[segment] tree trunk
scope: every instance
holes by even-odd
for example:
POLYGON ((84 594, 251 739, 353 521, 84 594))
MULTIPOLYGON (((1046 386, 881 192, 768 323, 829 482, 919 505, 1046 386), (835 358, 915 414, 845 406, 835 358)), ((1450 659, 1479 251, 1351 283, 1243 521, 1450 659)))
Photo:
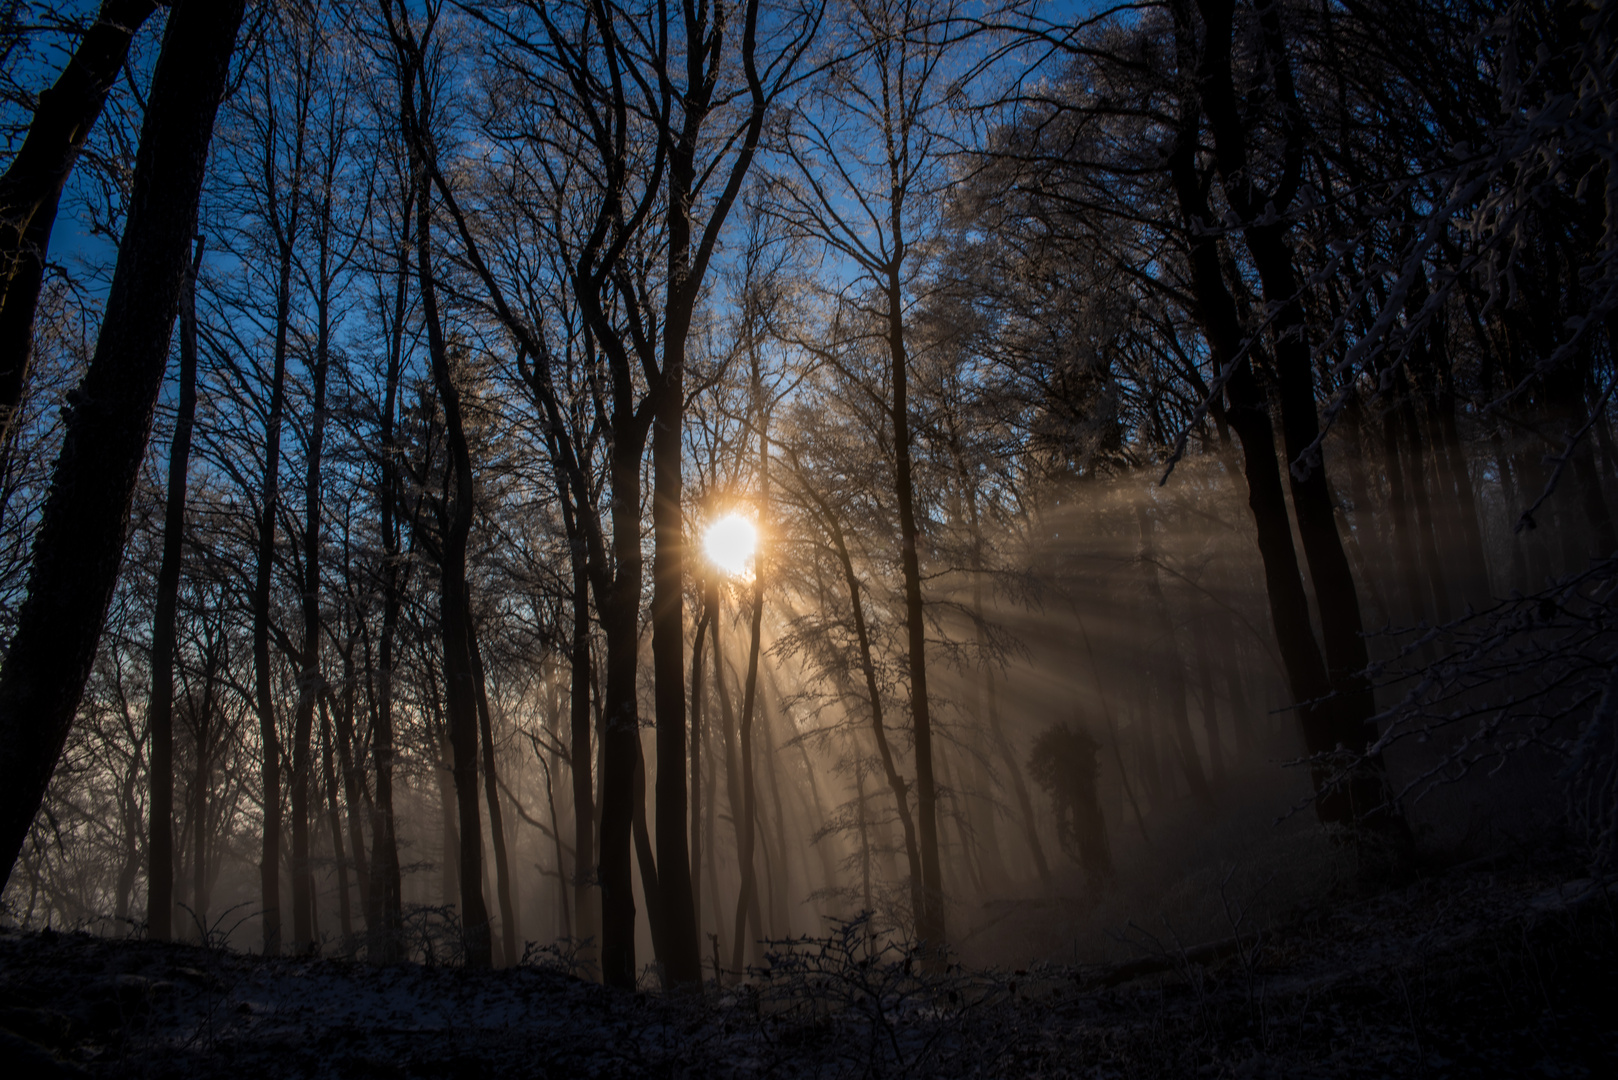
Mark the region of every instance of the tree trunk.
MULTIPOLYGON (((1213 162, 1228 203, 1242 221, 1241 230, 1266 302, 1291 494, 1301 542, 1320 613, 1327 686, 1337 697, 1303 713, 1305 739, 1311 753, 1362 752, 1375 740, 1374 698, 1363 674, 1368 662, 1357 591, 1337 526, 1320 449, 1310 449, 1320 432, 1314 396, 1313 355, 1285 215, 1300 182, 1305 133, 1277 0, 1258 4, 1258 43, 1284 143, 1282 175, 1273 191, 1260 191, 1248 166, 1250 126, 1241 116, 1232 71, 1234 0, 1200 0, 1206 32, 1196 66, 1197 90, 1214 139, 1213 162)), ((1317 811, 1324 820, 1358 822, 1368 815, 1398 832, 1403 828, 1379 767, 1373 764, 1333 783, 1325 766, 1316 767, 1317 811)), ((1181 134, 1179 171, 1194 182, 1195 121, 1181 134)), ((1188 193, 1178 179, 1183 208, 1193 199, 1201 201, 1200 212, 1187 214, 1188 224, 1209 222, 1204 196, 1188 193)), ((1184 57, 1193 46, 1186 14, 1181 6, 1175 13, 1184 57)), ((1244 448, 1251 459, 1257 448, 1244 437, 1244 448)), ((1277 627, 1285 649, 1287 634, 1277 627)))
POLYGON ((498 779, 492 733, 492 722, 488 704, 485 674, 476 628, 468 611, 467 620, 470 657, 476 686, 478 714, 483 752, 485 799, 488 805, 492 843, 495 857, 496 887, 502 922, 502 949, 504 966, 515 967, 519 958, 517 946, 519 935, 513 898, 504 820, 498 797, 498 779))
MULTIPOLYGON (((684 578, 685 523, 683 519, 681 461, 685 396, 683 374, 684 341, 689 312, 666 311, 662 381, 653 392, 656 416, 652 429, 654 554, 651 616, 656 734, 656 851, 659 911, 654 918, 654 936, 662 940, 659 958, 667 985, 695 987, 701 984, 701 959, 687 839, 687 821, 684 578)), ((679 236, 689 242, 689 222, 678 212, 679 236)), ((671 297, 684 297, 684 281, 671 285, 671 297)))
POLYGON ((1222 788, 1224 783, 1224 764, 1218 725, 1213 673, 1207 641, 1209 633, 1206 616, 1197 620, 1192 630, 1204 729, 1208 748, 1210 778, 1214 789, 1222 788))
POLYGON ((204 247, 199 238, 182 287, 180 299, 180 363, 178 408, 169 459, 162 560, 158 575, 151 662, 152 666, 148 729, 151 741, 149 814, 148 937, 166 942, 172 938, 174 868, 173 799, 173 715, 177 596, 180 582, 188 465, 196 403, 197 346, 195 316, 195 285, 204 247))
MULTIPOLYGON (((741 879, 737 900, 732 955, 733 969, 742 970, 743 962, 745 912, 757 908, 759 901, 754 855, 757 819, 752 747, 753 722, 758 699, 757 689, 765 574, 765 555, 761 551, 755 552, 748 661, 744 684, 738 743, 741 786, 741 806, 732 806, 732 815, 737 815, 738 847, 737 855, 741 879)), ((768 437, 763 433, 768 421, 761 425, 760 444, 761 488, 759 501, 762 508, 768 497, 768 437)), ((762 932, 755 913, 755 932, 762 932)))
MULTIPOLYGON (((925 654, 926 632, 920 577, 918 544, 919 532, 915 515, 908 402, 908 358, 904 335, 902 293, 896 264, 886 279, 887 334, 892 392, 891 418, 896 459, 895 494, 899 516, 914 748, 916 761, 917 827, 923 894, 922 918, 916 926, 918 940, 933 951, 947 946, 946 926, 937 825, 936 788, 933 772, 932 729, 925 654)), ((895 220, 893 229, 896 242, 901 233, 895 220)))
POLYGON ((376 776, 376 801, 373 824, 370 900, 367 916, 369 959, 390 964, 402 959, 402 884, 398 856, 392 788, 394 745, 393 716, 393 671, 395 640, 402 605, 401 545, 396 510, 400 491, 395 420, 403 361, 404 333, 410 275, 408 235, 416 186, 409 184, 401 214, 403 235, 396 254, 395 283, 383 405, 380 419, 379 508, 382 555, 381 573, 383 614, 378 651, 376 715, 372 733, 372 755, 376 776))
MULTIPOLYGON (((743 809, 742 778, 736 743, 736 723, 720 632, 721 615, 716 582, 710 579, 711 598, 714 614, 710 627, 715 685, 720 699, 724 733, 727 799, 735 837, 735 849, 739 856, 743 840, 743 809)), ((763 934, 762 921, 755 893, 744 914, 739 907, 734 934, 744 939, 749 921, 756 936, 763 934)), ((714 890, 713 908, 716 914, 716 929, 721 929, 723 905, 719 902, 717 877, 712 883, 714 890)), ((741 973, 741 963, 734 958, 732 970, 741 973)))
POLYGON ((1154 521, 1144 502, 1136 502, 1136 512, 1140 538, 1140 561, 1148 611, 1159 646, 1151 651, 1147 664, 1156 672, 1155 680, 1167 699, 1182 773, 1194 798, 1206 807, 1213 807, 1214 800, 1196 748, 1188 716, 1184 665, 1160 582, 1153 536, 1154 521))
POLYGON ((193 827, 193 885, 191 914, 200 944, 208 944, 209 881, 207 851, 207 841, 210 830, 208 815, 212 749, 212 719, 216 681, 215 655, 211 651, 207 654, 202 703, 195 717, 195 753, 191 795, 193 827))
MULTIPOLYGON (((1094 681, 1115 764, 1118 770, 1121 788, 1130 805, 1143 840, 1150 848, 1151 842, 1141 808, 1128 777, 1122 753, 1119 730, 1108 701, 1090 638, 1081 616, 1077 620, 1094 681)), ((1031 813, 1029 817, 1030 828, 1034 828, 1031 813)))
POLYGON ((189 256, 209 143, 244 5, 243 0, 179 0, 170 18, 151 86, 134 173, 127 221, 94 355, 74 399, 40 523, 27 589, 0 675, 0 856, 10 875, 61 752, 91 666, 121 562, 132 496, 146 447, 189 256))
POLYGON ((574 817, 574 908, 577 913, 577 938, 588 942, 591 954, 599 947, 597 913, 599 909, 589 894, 594 880, 595 826, 590 701, 591 669, 588 582, 579 543, 571 544, 573 581, 569 706, 570 734, 570 755, 574 817))
MULTIPOLYGON (((1421 388, 1435 462, 1435 489, 1439 493, 1438 510, 1442 514, 1458 577, 1458 594, 1461 605, 1482 608, 1492 593, 1477 512, 1475 495, 1457 429, 1453 369, 1448 345, 1446 322, 1435 317, 1427 329, 1421 352, 1429 382, 1421 388)), ((1412 291, 1410 303, 1424 303, 1429 295, 1424 273, 1419 280, 1420 289, 1412 291)))
POLYGON ((601 963, 605 983, 630 990, 636 985, 635 932, 636 913, 632 889, 631 856, 635 774, 639 753, 639 717, 636 699, 642 566, 639 497, 644 427, 619 413, 611 456, 612 482, 612 525, 616 575, 604 598, 597 596, 606 643, 600 796, 601 816, 597 878, 601 893, 601 963))
POLYGON ((418 161, 417 234, 417 266, 424 318, 427 327, 433 379, 443 411, 453 484, 446 508, 440 564, 439 600, 447 726, 454 753, 454 777, 460 833, 459 852, 460 908, 467 966, 478 968, 491 965, 490 921, 483 895, 482 841, 477 783, 478 724, 475 683, 471 655, 466 557, 475 499, 470 453, 463 424, 459 390, 455 383, 437 306, 436 282, 433 277, 430 203, 425 170, 418 161))
POLYGON ((440 881, 441 904, 447 909, 458 905, 460 894, 460 848, 456 793, 454 782, 455 760, 454 748, 440 717, 438 744, 439 757, 435 769, 439 799, 441 840, 440 881))
POLYGON ((317 299, 317 339, 310 367, 313 397, 306 453, 302 588, 300 600, 303 623, 302 668, 295 716, 291 802, 292 806, 294 949, 313 953, 319 946, 313 936, 314 898, 310 851, 313 713, 324 682, 320 662, 320 571, 322 507, 322 460, 326 415, 326 394, 329 366, 330 308, 328 264, 330 223, 328 198, 317 227, 320 235, 320 294, 317 299))
MULTIPOLYGON (((709 900, 714 926, 711 938, 714 967, 714 978, 717 986, 722 983, 718 942, 726 938, 723 907, 719 885, 716 834, 718 791, 718 766, 712 755, 711 730, 713 724, 703 725, 703 754, 708 760, 709 781, 705 801, 704 828, 709 900)), ((709 610, 708 631, 714 652, 713 667, 715 689, 723 703, 722 719, 726 727, 725 745, 727 756, 727 775, 729 775, 730 751, 729 725, 732 721, 728 696, 720 663, 718 630, 719 614, 716 586, 710 577, 704 606, 709 610)))
POLYGON ((348 819, 348 831, 355 881, 360 897, 360 909, 369 933, 372 923, 371 878, 364 844, 363 809, 370 801, 369 787, 363 783, 363 776, 355 766, 353 751, 356 673, 353 658, 353 642, 351 638, 344 659, 344 692, 340 708, 335 702, 330 702, 335 724, 336 749, 348 819))
MULTIPOLYGON (((775 849, 780 862, 779 874, 770 873, 770 898, 772 937, 792 937, 790 913, 787 903, 787 894, 790 884, 790 870, 785 828, 785 818, 780 789, 778 750, 774 737, 774 724, 776 709, 771 702, 761 697, 760 708, 764 747, 764 770, 769 786, 776 844, 775 849)), ((769 850, 766 844, 766 865, 768 868, 769 850)), ((775 694, 774 702, 779 703, 779 695, 775 694)))
MULTIPOLYGON (((908 787, 898 771, 887 737, 883 716, 883 708, 859 583, 840 522, 833 509, 805 484, 804 491, 818 504, 821 518, 838 556, 849 595, 865 688, 871 708, 872 729, 885 778, 894 797, 897 815, 901 827, 908 866, 913 921, 918 929, 926 919, 922 866, 915 825, 908 800, 908 787)), ((1037 849, 1038 841, 1036 836, 1029 842, 1037 849)), ((997 718, 991 701, 991 714, 997 718)))
POLYGON ((48 244, 63 187, 101 112, 107 94, 124 67, 132 37, 158 5, 152 0, 103 0, 98 14, 54 84, 41 93, 25 140, 0 179, 0 446, 8 445, 25 390, 32 347, 33 322, 42 281, 48 244))
POLYGON ((339 912, 339 930, 342 936, 344 955, 350 954, 353 935, 352 912, 349 891, 349 864, 345 857, 334 755, 333 739, 330 710, 323 699, 320 704, 322 741, 322 768, 327 807, 327 816, 332 839, 334 860, 336 869, 339 912))
POLYGON ((702 757, 705 741, 702 661, 705 641, 713 611, 707 604, 707 588, 704 584, 700 614, 693 639, 690 681, 690 785, 691 797, 689 817, 690 874, 693 912, 700 938, 701 926, 701 875, 703 859, 702 830, 702 816, 704 801, 702 787, 702 757))
POLYGON ((285 406, 285 377, 289 335, 293 241, 297 233, 301 205, 306 109, 299 107, 295 132, 294 170, 286 219, 280 217, 280 178, 274 173, 274 125, 267 137, 273 142, 265 150, 264 197, 278 246, 278 276, 271 398, 266 428, 265 461, 258 528, 255 576, 251 602, 253 615, 254 696, 260 730, 263 819, 260 876, 264 954, 276 955, 281 949, 280 870, 282 817, 281 798, 281 750, 272 685, 274 676, 270 648, 270 596, 275 557, 275 534, 278 509, 282 430, 285 406))
POLYGON ((1394 557, 1406 605, 1405 616, 1409 623, 1419 622, 1427 613, 1428 602, 1419 567, 1404 467, 1402 417, 1396 404, 1390 404, 1384 409, 1383 420, 1384 462, 1388 477, 1394 557))
POLYGON ((1421 436, 1418 419, 1411 398, 1412 390, 1406 388, 1399 402, 1405 445, 1401 448, 1405 455, 1405 478, 1414 514, 1415 532, 1423 575, 1430 589, 1435 621, 1445 622, 1452 614, 1452 600, 1442 552, 1433 508, 1428 496, 1428 451, 1421 436))
MULTIPOLYGON (((1215 370, 1226 378, 1227 418, 1242 444, 1249 503, 1263 565, 1272 624, 1308 749, 1314 753, 1336 749, 1338 709, 1317 703, 1332 690, 1332 681, 1314 633, 1291 531, 1268 403, 1252 372, 1241 320, 1222 272, 1215 222, 1196 160, 1202 103, 1191 93, 1181 103, 1180 128, 1167 165, 1183 218, 1197 319, 1211 352, 1215 370)), ((1210 36, 1200 60, 1188 4, 1178 2, 1173 7, 1179 65, 1187 75, 1196 72, 1199 84, 1229 98, 1229 5, 1213 5, 1226 19, 1210 36)), ((1352 819, 1351 801, 1322 790, 1328 774, 1316 769, 1317 813, 1326 822, 1352 819)), ((1290 379, 1290 396, 1297 397, 1299 379, 1290 379)), ((1289 447, 1304 430, 1300 420, 1289 447)), ((1342 627, 1334 622, 1334 641, 1342 627)), ((1228 109, 1228 99, 1216 106, 1228 109)))
POLYGON ((661 918, 662 912, 659 874, 646 814, 644 754, 637 756, 636 785, 633 792, 632 821, 632 836, 637 869, 640 876, 654 952, 654 961, 661 970, 664 966, 662 958, 666 945, 665 928, 661 918))

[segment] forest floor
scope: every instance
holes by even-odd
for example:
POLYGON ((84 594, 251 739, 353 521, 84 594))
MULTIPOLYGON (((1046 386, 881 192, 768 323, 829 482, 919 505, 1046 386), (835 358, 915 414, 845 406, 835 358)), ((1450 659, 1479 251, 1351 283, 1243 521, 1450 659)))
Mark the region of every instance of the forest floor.
POLYGON ((1248 935, 1185 945, 1132 928, 1137 959, 1105 965, 1053 965, 1013 971, 924 970, 914 957, 870 941, 858 925, 778 950, 771 965, 743 985, 704 997, 609 991, 540 964, 482 973, 447 967, 265 958, 199 947, 48 932, 0 932, 0 1056, 10 1076, 229 1077, 753 1077, 772 1076, 1309 1077, 1618 1076, 1618 885, 1600 886, 1562 868, 1473 864, 1327 900, 1248 935))

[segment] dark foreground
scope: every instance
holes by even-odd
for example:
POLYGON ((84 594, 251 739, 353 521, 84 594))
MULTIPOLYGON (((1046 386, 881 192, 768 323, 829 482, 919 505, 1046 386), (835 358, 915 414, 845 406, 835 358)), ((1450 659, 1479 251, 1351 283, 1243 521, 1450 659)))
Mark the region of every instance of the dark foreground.
POLYGON ((336 1077, 1186 1076, 1303 1077, 1618 1076, 1618 891, 1544 870, 1492 870, 1473 866, 1304 913, 1264 934, 1196 944, 1142 936, 1139 960, 1109 967, 1057 966, 1013 973, 923 972, 897 951, 870 955, 858 930, 801 945, 750 986, 698 1001, 612 992, 540 966, 473 975, 456 969, 284 960, 75 934, 0 933, 0 1057, 8 1074, 143 1077, 336 1077))

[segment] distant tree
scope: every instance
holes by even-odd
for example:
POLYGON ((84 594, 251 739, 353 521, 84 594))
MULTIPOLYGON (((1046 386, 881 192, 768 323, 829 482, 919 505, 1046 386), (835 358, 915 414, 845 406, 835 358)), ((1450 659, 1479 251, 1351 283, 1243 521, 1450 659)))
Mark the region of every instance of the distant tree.
POLYGON ((939 196, 946 182, 948 102, 959 73, 951 67, 960 8, 950 0, 876 0, 849 5, 835 29, 834 60, 825 65, 817 90, 782 125, 777 137, 786 167, 769 190, 769 206, 791 236, 820 243, 855 273, 849 284, 850 331, 879 351, 885 360, 872 390, 881 402, 893 455, 892 484, 904 594, 911 720, 916 759, 916 824, 924 905, 915 932, 934 948, 947 942, 938 824, 938 786, 934 773, 932 702, 929 694, 922 570, 923 518, 918 512, 910 383, 917 342, 912 319, 939 196))
POLYGON ((1115 875, 1106 825, 1098 794, 1100 744, 1083 729, 1058 722, 1043 730, 1032 744, 1028 765, 1029 773, 1050 798, 1062 851, 1083 867, 1090 889, 1101 892, 1112 885, 1115 875))
POLYGON ((453 748, 453 772, 460 829, 459 855, 460 913, 467 966, 488 967, 491 963, 491 925, 483 894, 482 841, 477 780, 479 721, 466 555, 474 515, 475 483, 459 385, 438 301, 438 284, 434 274, 432 233, 435 156, 432 151, 438 87, 429 55, 438 9, 433 7, 419 26, 402 7, 396 13, 391 5, 384 8, 397 61, 402 129, 411 151, 412 174, 417 184, 415 234, 417 281, 427 333, 432 379, 443 415, 449 460, 444 499, 439 506, 439 614, 449 742, 453 748))
POLYGON ((195 299, 196 280, 204 248, 199 237, 186 277, 180 300, 180 358, 178 410, 170 452, 163 535, 162 560, 158 575, 151 657, 151 690, 148 725, 151 737, 148 887, 148 934, 155 940, 168 940, 172 932, 174 868, 173 863, 173 746, 174 664, 176 648, 176 611, 180 582, 187 481, 196 403, 197 343, 195 299))

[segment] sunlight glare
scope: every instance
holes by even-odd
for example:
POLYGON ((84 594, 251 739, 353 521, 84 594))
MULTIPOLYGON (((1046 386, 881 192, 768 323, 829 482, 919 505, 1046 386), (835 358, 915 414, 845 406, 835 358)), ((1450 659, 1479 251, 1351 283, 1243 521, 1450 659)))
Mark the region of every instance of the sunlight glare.
POLYGON ((737 513, 730 513, 712 522, 705 531, 703 545, 706 556, 718 568, 728 574, 740 574, 745 571, 755 552, 757 545, 757 530, 753 523, 737 513))

